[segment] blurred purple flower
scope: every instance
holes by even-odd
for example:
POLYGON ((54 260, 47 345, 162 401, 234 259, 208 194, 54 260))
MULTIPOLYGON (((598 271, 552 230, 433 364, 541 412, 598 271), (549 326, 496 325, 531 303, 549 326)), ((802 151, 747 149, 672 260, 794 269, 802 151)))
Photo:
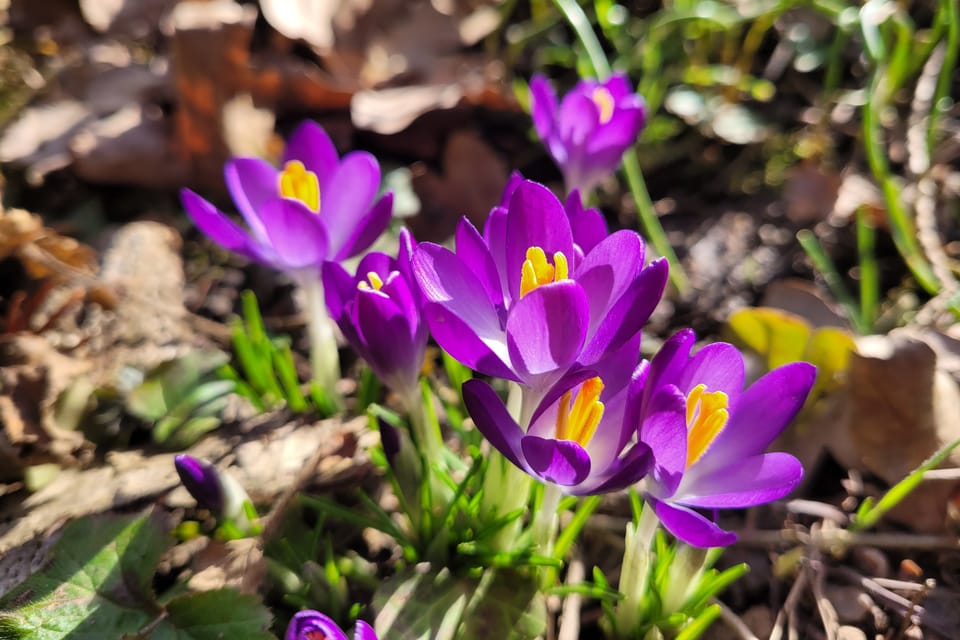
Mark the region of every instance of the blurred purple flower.
POLYGON ((487 383, 475 379, 464 383, 462 390, 465 405, 480 432, 513 464, 540 481, 556 484, 565 494, 588 495, 616 491, 636 483, 649 471, 652 461, 651 451, 645 444, 633 441, 636 425, 626 421, 626 403, 632 383, 629 373, 639 357, 639 339, 634 339, 622 350, 622 354, 607 359, 591 370, 581 370, 565 378, 548 392, 534 413, 526 433, 509 414, 503 403, 487 383))
POLYGON ((645 122, 645 107, 643 99, 633 91, 629 80, 625 74, 615 74, 603 82, 588 79, 582 80, 559 102, 553 88, 547 79, 540 75, 534 76, 530 84, 531 113, 536 131, 563 173, 568 192, 577 189, 584 193, 589 192, 618 167, 623 154, 635 141, 645 122))
MULTIPOLYGON (((303 610, 294 615, 286 631, 285 640, 348 640, 347 636, 331 618, 319 612, 312 610, 303 610)), ((357 621, 353 638, 357 640, 378 640, 375 632, 368 624, 362 621, 357 621)))
POLYGON ((369 252, 359 263, 356 276, 351 276, 339 263, 327 263, 322 271, 327 308, 351 346, 364 358, 376 374, 395 391, 406 394, 416 394, 428 336, 427 328, 421 317, 422 297, 411 273, 411 257, 416 244, 411 235, 405 228, 400 233, 398 255, 395 259, 381 252, 369 252))
POLYGON ((546 187, 528 180, 511 181, 508 206, 493 209, 481 235, 465 217, 456 232, 456 253, 434 244, 424 242, 414 253, 413 272, 426 300, 424 315, 435 340, 453 357, 481 373, 517 381, 542 393, 572 368, 595 364, 636 335, 660 299, 667 279, 667 262, 661 258, 644 267, 644 246, 639 234, 624 230, 605 236, 602 218, 593 217, 576 203, 567 210, 546 187))
POLYGON ((266 161, 256 158, 234 158, 226 164, 224 174, 229 191, 248 228, 244 230, 221 211, 189 189, 181 190, 181 199, 186 211, 200 229, 218 244, 247 258, 287 272, 318 268, 326 259, 338 262, 364 251, 381 233, 389 222, 392 210, 392 194, 386 194, 374 203, 380 182, 380 168, 374 156, 362 151, 351 152, 339 159, 335 148, 325 131, 316 123, 308 121, 300 125, 291 136, 283 154, 283 168, 279 170, 266 161))
POLYGON ((816 368, 805 362, 788 363, 766 374, 745 390, 743 355, 730 344, 716 343, 703 347, 692 358, 689 354, 696 338, 691 330, 683 330, 668 340, 649 364, 644 362, 635 374, 640 394, 628 402, 627 422, 639 426, 638 437, 653 451, 654 465, 646 480, 645 494, 662 524, 678 538, 696 547, 731 545, 736 537, 693 509, 745 508, 776 500, 789 493, 804 476, 800 461, 787 453, 763 453, 800 410, 815 379, 816 368))
POLYGON ((210 463, 185 454, 175 455, 174 462, 176 470, 185 488, 201 507, 217 514, 222 512, 224 505, 223 487, 217 469, 210 463))

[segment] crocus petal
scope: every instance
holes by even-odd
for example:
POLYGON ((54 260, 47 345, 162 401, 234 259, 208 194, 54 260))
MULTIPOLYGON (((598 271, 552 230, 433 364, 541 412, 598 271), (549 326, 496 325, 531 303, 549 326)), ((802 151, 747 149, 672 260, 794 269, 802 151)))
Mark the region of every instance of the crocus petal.
POLYGON ((587 482, 569 492, 574 495, 594 495, 619 491, 639 482, 651 469, 653 458, 649 449, 644 443, 637 443, 622 456, 614 460, 603 473, 599 482, 595 483, 587 482))
POLYGON ((381 197, 369 210, 356 221, 352 232, 346 239, 335 255, 335 260, 343 260, 358 254, 371 246, 387 228, 392 218, 393 192, 388 192, 381 197))
POLYGON ((415 328, 410 325, 416 318, 410 318, 391 297, 382 292, 371 290, 358 291, 353 320, 357 328, 359 337, 366 347, 368 362, 381 378, 399 383, 406 383, 416 379, 422 366, 422 351, 419 345, 414 343, 415 328))
POLYGON ((339 164, 338 154, 328 135, 322 127, 313 121, 304 121, 290 136, 284 151, 283 163, 293 160, 299 160, 307 170, 312 172, 317 176, 321 194, 331 187, 332 180, 339 164))
POLYGON ((640 97, 633 93, 633 88, 629 78, 624 72, 614 72, 601 84, 610 94, 616 105, 625 99, 629 99, 632 97, 636 98, 640 97))
POLYGON ((573 240, 569 222, 561 203, 545 186, 531 181, 525 181, 518 186, 511 199, 506 224, 506 269, 510 295, 513 300, 519 297, 522 269, 528 248, 536 246, 540 247, 551 260, 555 252, 561 252, 570 260, 573 255, 573 240))
POLYGON ((569 195, 564 205, 565 210, 569 218, 574 240, 585 255, 590 252, 604 239, 609 235, 607 223, 600 211, 594 208, 584 209, 579 191, 574 190, 569 195))
POLYGON ((380 170, 377 161, 371 154, 361 151, 356 151, 345 155, 331 181, 331 186, 320 194, 320 215, 329 228, 331 253, 339 254, 354 234, 361 221, 369 212, 380 183, 380 170))
POLYGON ((456 254, 464 263, 473 266, 473 271, 484 288, 490 301, 495 305, 499 306, 503 304, 503 292, 499 273, 488 248, 479 232, 465 216, 458 225, 456 232, 456 254))
POLYGON ((269 258, 266 253, 242 228, 211 204, 189 189, 183 189, 180 194, 184 209, 199 229, 213 241, 227 249, 255 261, 267 262, 269 258))
POLYGON ((572 147, 582 147, 598 126, 599 120, 599 112, 597 104, 587 94, 576 91, 571 91, 562 100, 559 113, 559 134, 569 152, 572 147))
POLYGON ((297 269, 314 265, 318 266, 327 258, 328 242, 327 232, 324 225, 312 211, 299 201, 283 198, 278 198, 263 203, 259 211, 270 242, 280 261, 289 269, 297 269))
POLYGON ((815 380, 816 368, 808 363, 796 362, 778 368, 769 372, 758 380, 739 397, 731 409, 729 422, 700 461, 703 471, 728 465, 763 452, 784 429, 800 410, 815 380))
POLYGON ((331 618, 317 611, 311 610, 299 611, 293 616, 287 629, 285 640, 308 640, 318 632, 321 638, 329 640, 348 640, 347 637, 331 618))
POLYGON ((574 361, 582 348, 588 321, 587 300, 583 288, 570 280, 537 287, 514 304, 507 319, 506 328, 506 341, 513 368, 525 379, 555 372, 561 375, 574 361))
POLYGON ((786 453, 769 453, 752 457, 704 475, 694 473, 695 467, 691 468, 673 499, 691 507, 716 508, 743 508, 766 503, 779 499, 791 492, 803 478, 803 467, 795 457, 786 453))
POLYGON ((660 300, 668 277, 668 262, 664 257, 651 262, 629 285, 627 290, 605 313, 601 321, 592 334, 588 334, 588 343, 580 357, 579 362, 586 365, 603 357, 612 349, 616 349, 639 332, 660 300))
POLYGON ((644 251, 643 243, 639 235, 631 231, 621 230, 607 237, 592 251, 585 255, 584 259, 575 272, 574 277, 587 293, 590 306, 590 328, 587 335, 592 335, 605 317, 608 310, 623 294, 641 271, 644 251))
POLYGON ((346 306, 354 300, 357 292, 357 286, 355 278, 344 268, 338 263, 328 261, 323 264, 321 279, 323 283, 325 301, 330 317, 338 321, 344 313, 346 306))
POLYGON ((267 162, 258 158, 233 158, 224 165, 224 176, 228 189, 238 210, 256 238, 266 242, 267 235, 259 214, 260 208, 266 201, 279 197, 279 179, 277 169, 267 162))
POLYGON ((354 640, 378 640, 377 636, 374 630, 370 625, 363 621, 357 621, 354 636, 354 640))
POLYGON ((641 105, 624 108, 616 107, 609 121, 600 126, 586 141, 586 153, 600 164, 608 164, 612 162, 614 167, 618 165, 621 156, 636 140, 645 122, 645 110, 641 105))
POLYGON ((463 383, 461 391, 465 407, 479 430, 490 443, 515 466, 526 471, 527 467, 522 461, 521 441, 525 435, 519 425, 515 422, 494 390, 485 382, 475 379, 463 383))
POLYGON ((740 394, 743 387, 745 374, 743 357, 739 350, 727 343, 712 343, 701 348, 690 360, 675 383, 683 393, 688 394, 695 387, 701 384, 706 386, 707 391, 721 391, 725 393, 732 404, 740 394))
POLYGON ((646 502, 653 505, 656 515, 667 530, 679 539, 695 547, 709 547, 728 546, 737 540, 736 534, 724 530, 710 520, 698 513, 682 506, 661 501, 648 497, 646 502))
POLYGON ((565 150, 559 138, 556 128, 558 117, 558 102, 557 97, 551 84, 544 76, 537 74, 530 81, 530 96, 531 116, 536 130, 539 136, 547 145, 549 152, 560 165, 565 159, 565 150))
POLYGON ((685 469, 687 450, 686 398, 674 385, 667 385, 658 389, 654 394, 639 429, 638 439, 650 447, 654 460, 653 479, 657 486, 651 489, 657 497, 666 498, 672 495, 681 481, 685 469))
MULTIPOLYGON (((487 356, 495 354, 501 365, 509 361, 504 332, 498 311, 487 295, 472 269, 447 249, 431 243, 422 243, 415 252, 412 265, 417 283, 426 300, 436 304, 427 304, 425 314, 436 341, 450 354, 465 364, 490 375, 500 376, 505 372, 494 362, 490 362, 487 356), (478 368, 482 361, 492 366, 498 373, 478 368)), ((508 374, 508 378, 515 379, 515 374, 508 374)))
POLYGON ((488 336, 484 337, 478 334, 473 325, 469 324, 454 311, 439 303, 427 302, 424 307, 423 316, 434 339, 451 357, 474 370, 483 374, 519 382, 521 378, 506 364, 509 359, 506 344, 488 336))
POLYGON ((589 474, 591 467, 590 455, 577 442, 526 435, 520 442, 523 455, 530 469, 541 478, 564 487, 578 486, 589 474))
POLYGON ((505 305, 509 306, 514 296, 510 293, 507 264, 506 241, 507 209, 502 207, 494 207, 490 212, 484 225, 483 237, 499 275, 500 285, 505 305))
POLYGON ((671 383, 677 380, 683 367, 687 364, 690 351, 696 339, 693 329, 682 329, 665 341, 650 363, 650 370, 644 390, 644 402, 648 401, 654 391, 661 386, 662 382, 671 383))

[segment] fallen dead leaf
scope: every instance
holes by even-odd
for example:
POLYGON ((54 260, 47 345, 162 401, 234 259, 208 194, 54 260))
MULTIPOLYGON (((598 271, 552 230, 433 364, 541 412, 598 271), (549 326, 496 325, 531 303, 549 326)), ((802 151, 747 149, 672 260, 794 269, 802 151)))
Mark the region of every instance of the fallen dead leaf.
POLYGON ((451 134, 444 149, 442 162, 443 174, 439 175, 422 165, 414 165, 413 170, 412 186, 423 205, 420 214, 408 221, 415 236, 421 240, 444 241, 452 235, 461 216, 466 214, 476 226, 481 227, 490 209, 499 203, 508 178, 506 162, 477 133, 467 130, 460 130, 451 134))
POLYGON ((198 553, 193 564, 194 574, 188 581, 188 587, 196 591, 205 591, 228 587, 233 587, 244 593, 257 594, 266 575, 266 564, 259 539, 247 538, 224 542, 212 540, 198 553))

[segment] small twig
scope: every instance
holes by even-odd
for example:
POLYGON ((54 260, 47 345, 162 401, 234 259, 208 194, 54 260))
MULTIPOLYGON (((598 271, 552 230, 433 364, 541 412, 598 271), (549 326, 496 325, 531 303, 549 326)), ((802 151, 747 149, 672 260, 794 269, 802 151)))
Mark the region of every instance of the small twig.
POLYGON ((828 640, 837 640, 839 632, 839 617, 836 610, 826 596, 824 590, 825 574, 822 563, 819 557, 819 551, 813 550, 811 558, 805 566, 805 570, 813 574, 811 585, 814 597, 824 628, 828 640))
POLYGON ((848 567, 839 566, 833 568, 830 572, 842 577, 849 582, 860 586, 875 597, 883 601, 902 617, 910 617, 912 623, 918 624, 924 612, 923 608, 910 600, 884 587, 875 580, 865 576, 848 567))
MULTIPOLYGON (((580 627, 582 600, 582 595, 578 593, 571 593, 564 598, 559 623, 559 629, 555 640, 577 640, 580 636, 580 627)), ((568 565, 566 583, 572 586, 582 583, 585 578, 585 568, 582 558, 577 554, 572 557, 568 565)))
POLYGON ((830 520, 840 525, 846 525, 849 521, 849 517, 841 510, 829 504, 817 501, 797 499, 786 502, 786 508, 788 512, 798 514, 813 516, 821 519, 830 520))
POLYGON ((839 547, 865 546, 886 549, 905 549, 931 551, 952 550, 960 549, 960 540, 957 536, 945 535, 899 533, 874 533, 852 532, 843 529, 825 530, 815 534, 795 529, 786 529, 779 531, 768 531, 747 530, 737 531, 738 539, 737 544, 754 547, 773 547, 790 544, 813 545, 822 550, 828 552, 839 547))
POLYGON ((741 640, 760 640, 745 623, 742 618, 721 601, 714 599, 711 603, 718 606, 720 611, 720 617, 737 636, 741 640))
POLYGON ((794 621, 796 610, 799 599, 808 580, 808 575, 806 571, 801 571, 798 575, 788 594, 783 606, 777 615, 769 640, 783 640, 783 628, 785 624, 789 624, 788 637, 796 637, 796 632, 794 621))
POLYGON ((934 469, 924 472, 923 477, 924 481, 932 480, 945 481, 955 481, 960 480, 960 468, 947 468, 943 469, 934 469))

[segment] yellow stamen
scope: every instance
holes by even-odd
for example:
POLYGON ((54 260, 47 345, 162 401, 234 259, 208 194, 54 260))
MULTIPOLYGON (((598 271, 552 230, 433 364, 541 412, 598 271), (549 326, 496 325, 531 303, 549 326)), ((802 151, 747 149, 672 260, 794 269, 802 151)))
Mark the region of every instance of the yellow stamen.
POLYGON ((687 421, 688 427, 686 468, 688 468, 701 458, 723 429, 729 419, 728 396, 723 391, 706 392, 706 385, 700 384, 691 391, 687 399, 687 421))
POLYGON ((279 177, 279 188, 281 196, 299 200, 314 212, 320 212, 320 194, 318 178, 314 173, 305 169, 304 164, 296 160, 291 160, 286 163, 279 177))
POLYGON ((367 280, 361 281, 357 285, 360 290, 367 290, 372 289, 377 291, 381 290, 383 283, 383 279, 375 272, 371 271, 367 273, 367 280))
POLYGON ((592 91, 591 98, 597 106, 599 111, 600 124, 605 124, 611 120, 614 111, 615 103, 613 96, 605 87, 599 86, 592 91))
POLYGON ((574 441, 585 447, 592 438, 604 413, 604 404, 598 401, 604 386, 602 381, 598 376, 583 382, 571 409, 572 390, 564 393, 560 400, 556 422, 556 428, 555 433, 556 439, 574 441))
POLYGON ((521 268, 521 277, 520 296, 522 297, 539 286, 568 279, 569 275, 567 259, 563 253, 558 251, 553 254, 553 265, 547 262, 546 255, 543 249, 537 246, 527 248, 526 259, 521 268))

